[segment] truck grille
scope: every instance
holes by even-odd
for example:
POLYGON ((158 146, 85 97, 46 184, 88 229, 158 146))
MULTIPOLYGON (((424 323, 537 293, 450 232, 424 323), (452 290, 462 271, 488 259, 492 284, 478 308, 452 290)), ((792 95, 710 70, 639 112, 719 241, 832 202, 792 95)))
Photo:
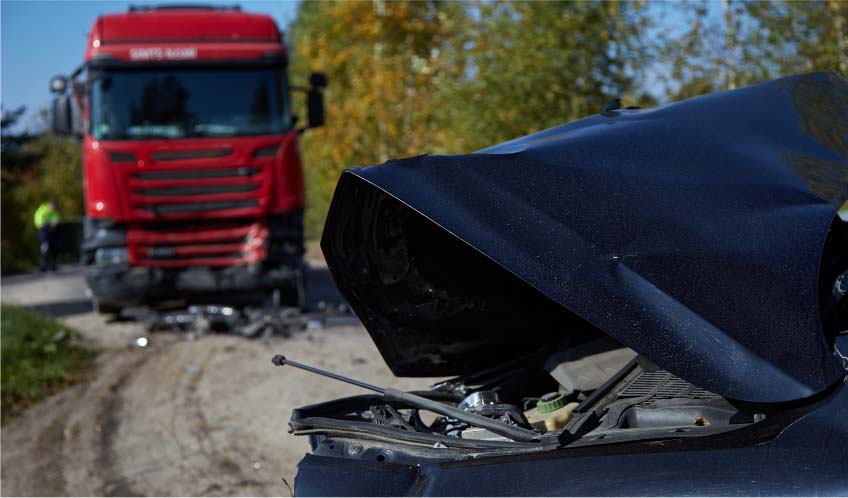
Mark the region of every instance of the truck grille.
POLYGON ((238 184, 236 185, 220 185, 198 186, 176 187, 152 188, 139 188, 134 191, 140 195, 153 196, 170 196, 177 195, 184 196, 223 193, 244 192, 250 192, 259 188, 259 184, 238 184))
POLYGON ((165 168, 160 165, 161 169, 151 169, 144 171, 128 171, 126 181, 128 189, 127 207, 135 219, 155 221, 247 217, 263 213, 270 196, 269 191, 272 181, 269 170, 258 166, 228 166, 180 168, 172 167, 165 168))
POLYGON ((239 167, 237 168, 230 168, 178 170, 176 171, 160 171, 140 172, 133 175, 136 178, 144 180, 176 180, 193 179, 216 178, 230 178, 249 177, 259 172, 259 168, 255 167, 239 167))
POLYGON ((268 227, 264 220, 252 222, 231 222, 180 224, 167 224, 151 226, 131 226, 126 234, 132 265, 166 268, 179 268, 195 266, 222 267, 258 263, 264 259, 267 251, 268 227))
POLYGON ((258 205, 258 200, 247 200, 243 201, 200 202, 192 203, 166 204, 145 204, 140 206, 140 209, 157 214, 184 213, 189 212, 198 212, 234 209, 248 207, 254 207, 258 205))
POLYGON ((122 207, 132 221, 127 226, 127 242, 131 266, 180 269, 192 267, 220 268, 256 264, 266 261, 270 248, 268 216, 274 182, 274 168, 279 145, 265 143, 255 147, 232 146, 202 147, 199 143, 190 148, 175 148, 167 150, 135 151, 131 161, 113 160, 112 167, 118 171, 125 195, 121 196, 122 207), (272 150, 275 154, 265 155, 256 151, 272 150))

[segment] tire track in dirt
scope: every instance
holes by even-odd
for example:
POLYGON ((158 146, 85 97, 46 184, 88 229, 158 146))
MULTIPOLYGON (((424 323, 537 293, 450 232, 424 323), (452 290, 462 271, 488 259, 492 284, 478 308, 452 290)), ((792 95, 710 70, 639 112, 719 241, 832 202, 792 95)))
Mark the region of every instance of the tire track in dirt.
POLYGON ((116 473, 124 478, 128 489, 147 494, 214 494, 218 495, 245 494, 246 489, 268 494, 268 484, 253 479, 250 472, 250 445, 256 441, 242 433, 240 424, 226 423, 227 416, 214 401, 222 395, 226 397, 233 389, 229 382, 237 384, 239 377, 235 372, 222 373, 222 366, 231 364, 231 354, 237 350, 232 343, 241 339, 211 336, 195 341, 178 341, 169 344, 167 348, 145 351, 153 360, 141 367, 121 389, 129 404, 123 410, 118 455, 112 465, 122 471, 116 473), (238 427, 238 437, 230 438, 230 427, 238 427), (166 487, 176 478, 180 478, 178 486, 166 487))
MULTIPOLYGON (((286 423, 293 408, 321 400, 361 393, 355 388, 294 370, 279 370, 271 365, 269 359, 281 350, 306 363, 320 365, 369 382, 389 383, 398 389, 421 387, 428 379, 393 380, 366 331, 360 326, 330 327, 289 336, 252 342, 235 336, 210 335, 194 337, 168 333, 153 334, 146 349, 129 346, 145 330, 139 322, 109 322, 89 312, 61 317, 61 321, 77 330, 88 347, 99 352, 87 381, 34 405, 2 429, 2 495, 10 495, 246 495, 283 495, 291 492, 285 483, 293 480, 297 464, 308 450, 307 440, 286 434, 286 423)), ((3 300, 28 305, 82 295, 84 272, 79 268, 61 280, 51 275, 3 286, 3 300)))
POLYGON ((189 375, 185 390, 184 400, 185 416, 192 428, 192 434, 203 452, 210 455, 214 455, 213 449, 214 445, 211 439, 209 428, 209 424, 203 410, 198 391, 198 386, 203 379, 209 364, 220 348, 214 346, 206 353, 194 372, 189 375))
MULTIPOLYGON (((204 412, 204 405, 198 391, 198 386, 205 376, 208 366, 219 351, 219 347, 213 347, 201 363, 198 369, 191 378, 186 388, 186 395, 187 417, 194 419, 196 428, 194 435, 201 447, 208 448, 208 453, 211 461, 210 472, 214 469, 216 474, 221 474, 229 476, 236 480, 236 488, 247 486, 256 486, 261 484, 246 477, 242 471, 242 467, 227 457, 221 457, 217 447, 210 434, 209 424, 204 412)), ((224 487, 219 486, 215 493, 232 494, 233 486, 224 487)))
POLYGON ((113 439, 121 419, 121 388, 132 377, 133 371, 147 360, 146 356, 123 352, 109 351, 101 353, 87 383, 75 386, 44 401, 33 407, 3 430, 3 495, 38 495, 49 496, 72 495, 130 495, 139 493, 124 485, 112 466, 114 460, 113 439))
MULTIPOLYGON (((175 401, 171 410, 171 429, 180 454, 183 460, 199 453, 202 459, 213 459, 213 447, 208 428, 208 423, 198 403, 198 384, 201 380, 208 365, 217 350, 216 346, 204 354, 198 364, 191 364, 182 368, 184 375, 173 384, 172 397, 175 401), (187 431, 180 431, 179 426, 187 427, 187 431), (184 435, 190 436, 192 440, 185 440, 184 435)), ((200 475, 195 477, 215 481, 211 466, 203 465, 193 470, 200 475)))
POLYGON ((37 491, 39 495, 50 496, 59 496, 67 494, 62 462, 62 447, 64 443, 64 415, 58 415, 51 420, 37 438, 34 447, 36 452, 44 457, 41 462, 34 464, 32 472, 34 476, 40 476, 40 485, 37 491))
MULTIPOLYGON (((187 337, 179 334, 162 333, 150 336, 150 345, 142 349, 129 346, 145 330, 141 322, 107 322, 102 316, 80 311, 56 317, 79 332, 84 345, 99 353, 87 381, 36 404, 2 428, 2 495, 105 495, 114 494, 177 495, 275 495, 288 493, 280 478, 291 475, 308 445, 287 435, 285 421, 291 408, 308 401, 301 393, 309 392, 313 402, 322 390, 310 380, 294 389, 285 389, 267 359, 280 348, 302 351, 305 362, 319 354, 316 343, 299 334, 285 340, 249 341, 236 337, 214 336, 187 337)), ((55 313, 59 305, 84 303, 84 267, 68 267, 59 273, 4 279, 2 300, 24 306, 47 306, 43 310, 55 313)), ((356 350, 361 357, 376 353, 363 329, 355 328, 344 335, 355 337, 344 350, 356 350)), ((335 299, 332 281, 324 269, 325 278, 310 279, 314 299, 335 299)))
POLYGON ((135 374, 141 370, 151 356, 145 355, 136 356, 134 360, 122 366, 123 371, 119 374, 116 381, 107 387, 99 404, 97 420, 99 421, 99 436, 95 464, 102 477, 102 483, 101 495, 106 496, 142 496, 142 494, 131 487, 128 479, 115 469, 114 464, 117 458, 117 452, 114 446, 114 441, 120 425, 123 405, 123 389, 135 374))
MULTIPOLYGON (((241 454, 247 462, 247 456, 242 448, 230 446, 226 448, 219 448, 212 436, 210 430, 210 425, 205 413, 205 404, 200 393, 200 384, 204 380, 210 365, 222 350, 219 346, 213 346, 189 375, 184 388, 184 395, 178 397, 184 400, 182 412, 186 421, 189 425, 196 444, 209 459, 209 464, 202 473, 204 477, 214 483, 210 485, 200 494, 206 495, 212 493, 222 495, 241 494, 245 487, 262 487, 263 484, 245 475, 242 467, 230 458, 223 456, 224 450, 241 454), (228 477, 224 481, 232 481, 232 485, 219 483, 221 475, 228 477)), ((231 352, 233 348, 225 347, 223 352, 231 352)))

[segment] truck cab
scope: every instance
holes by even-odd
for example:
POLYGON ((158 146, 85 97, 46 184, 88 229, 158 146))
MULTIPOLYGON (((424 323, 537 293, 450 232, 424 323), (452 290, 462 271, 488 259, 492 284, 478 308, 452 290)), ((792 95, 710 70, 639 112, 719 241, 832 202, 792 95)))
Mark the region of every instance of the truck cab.
POLYGON ((292 302, 302 300, 304 183, 297 137, 304 129, 323 125, 323 74, 313 72, 308 88, 290 86, 287 73, 287 54, 281 33, 271 17, 230 8, 181 6, 173 7, 130 8, 130 12, 100 16, 91 28, 82 66, 69 77, 54 77, 53 129, 58 133, 71 133, 74 127, 81 134, 86 217, 82 249, 88 284, 97 310, 111 313, 128 306, 157 304, 173 300, 198 301, 254 301, 270 295, 292 302), (290 103, 290 91, 308 91, 308 124, 299 128, 290 103), (72 126, 71 99, 76 102, 78 126, 72 126))

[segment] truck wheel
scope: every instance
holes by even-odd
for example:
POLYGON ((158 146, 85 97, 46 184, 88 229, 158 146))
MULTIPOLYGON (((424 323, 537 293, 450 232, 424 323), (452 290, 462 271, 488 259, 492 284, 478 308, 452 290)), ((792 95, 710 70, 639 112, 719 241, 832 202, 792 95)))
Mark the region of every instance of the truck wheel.
POLYGON ((271 303, 273 307, 294 307, 305 311, 306 303, 305 271, 298 271, 297 275, 293 282, 289 286, 273 290, 271 297, 271 303))
POLYGON ((296 295, 297 307, 302 310, 305 310, 307 305, 306 299, 307 277, 307 273, 306 268, 301 268, 298 272, 296 280, 295 291, 296 295))
POLYGON ((297 287, 288 287, 274 290, 271 295, 271 305, 276 308, 294 308, 303 309, 303 298, 297 287))
POLYGON ((99 301, 96 297, 92 297, 92 306, 95 313, 102 315, 120 315, 122 308, 118 306, 113 305, 99 301))

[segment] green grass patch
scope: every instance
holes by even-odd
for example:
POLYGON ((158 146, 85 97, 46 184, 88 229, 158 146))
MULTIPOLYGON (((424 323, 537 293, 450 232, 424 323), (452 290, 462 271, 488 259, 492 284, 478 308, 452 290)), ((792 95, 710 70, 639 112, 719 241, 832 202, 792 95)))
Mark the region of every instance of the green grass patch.
POLYGON ((79 346, 76 332, 64 325, 38 314, 11 305, 1 305, 0 310, 0 378, 2 397, 2 421, 3 425, 28 406, 81 379, 92 361, 95 354, 79 346))

